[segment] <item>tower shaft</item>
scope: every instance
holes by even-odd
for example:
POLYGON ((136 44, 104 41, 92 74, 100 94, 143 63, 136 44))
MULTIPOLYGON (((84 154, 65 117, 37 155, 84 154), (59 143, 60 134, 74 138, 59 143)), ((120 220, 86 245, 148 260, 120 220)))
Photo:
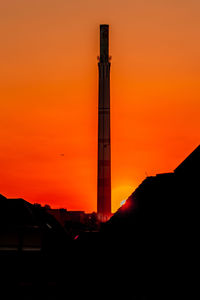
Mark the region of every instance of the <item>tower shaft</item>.
POLYGON ((111 214, 111 162, 110 139, 110 71, 109 48, 109 25, 100 25, 100 56, 98 65, 99 73, 99 92, 98 115, 98 180, 97 203, 97 211, 99 218, 103 221, 109 218, 111 214))

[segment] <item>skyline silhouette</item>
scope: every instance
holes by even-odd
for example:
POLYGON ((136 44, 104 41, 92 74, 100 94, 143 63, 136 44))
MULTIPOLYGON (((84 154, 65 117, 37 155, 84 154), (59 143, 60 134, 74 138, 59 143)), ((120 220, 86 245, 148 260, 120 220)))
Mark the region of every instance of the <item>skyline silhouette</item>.
POLYGON ((6 292, 7 299, 13 299, 13 295, 22 299, 61 299, 68 293, 73 294, 76 300, 86 295, 88 299, 94 299, 94 293, 114 299, 121 295, 127 300, 131 295, 135 300, 158 299, 168 299, 173 296, 191 295, 195 294, 194 287, 190 288, 185 272, 187 272, 186 265, 191 262, 191 256, 195 260, 195 250, 198 227, 200 144, 172 172, 159 174, 147 177, 132 194, 123 206, 105 223, 95 226, 97 219, 90 220, 86 227, 81 226, 77 227, 77 214, 73 216, 74 212, 67 214, 74 221, 66 226, 61 225, 51 213, 50 207, 42 207, 38 205, 33 205, 22 199, 8 199, 0 194, 0 249, 1 269, 3 276, 2 282, 6 292), (117 289, 112 287, 111 280, 118 285, 117 289))
POLYGON ((67 1, 31 0, 10 1, 2 0, 0 4, 0 29, 1 33, 0 62, 1 67, 0 78, 0 138, 1 142, 0 159, 0 237, 1 293, 6 299, 37 300, 74 298, 72 299, 124 299, 143 300, 196 299, 195 286, 198 279, 195 271, 197 260, 199 226, 200 112, 200 42, 198 38, 200 29, 200 3, 196 0, 185 1, 135 0, 103 0, 99 2, 92 0, 67 1), (112 56, 112 71, 110 75, 110 52, 112 56))

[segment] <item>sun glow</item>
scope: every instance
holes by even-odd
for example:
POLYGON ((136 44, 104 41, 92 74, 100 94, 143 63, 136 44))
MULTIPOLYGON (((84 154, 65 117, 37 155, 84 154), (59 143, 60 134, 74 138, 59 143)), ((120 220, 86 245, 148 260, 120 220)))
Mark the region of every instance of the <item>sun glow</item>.
POLYGON ((121 200, 120 207, 124 205, 126 203, 126 199, 122 201, 121 200))
POLYGON ((135 187, 133 186, 125 185, 121 185, 114 188, 112 190, 112 211, 113 213, 117 211, 120 207, 126 203, 126 199, 132 194, 135 189, 135 187))

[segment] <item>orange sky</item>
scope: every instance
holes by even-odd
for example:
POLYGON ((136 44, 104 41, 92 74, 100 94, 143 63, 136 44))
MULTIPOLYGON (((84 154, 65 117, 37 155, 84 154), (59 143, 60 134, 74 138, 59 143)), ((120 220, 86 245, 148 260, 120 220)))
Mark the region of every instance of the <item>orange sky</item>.
POLYGON ((62 207, 90 212, 96 210, 97 170, 97 124, 98 80, 97 57, 99 53, 99 23, 110 23, 110 52, 112 56, 111 73, 111 132, 112 174, 112 207, 115 212, 121 201, 128 197, 147 175, 171 171, 199 144, 200 138, 200 20, 199 16, 200 4, 199 0, 134 0, 105 0, 101 1, 91 0, 68 1, 64 0, 1 0, 0 5, 0 34, 1 38, 0 57, 0 137, 1 141, 0 158, 0 193, 8 197, 21 197, 31 202, 48 203, 53 207, 62 207))

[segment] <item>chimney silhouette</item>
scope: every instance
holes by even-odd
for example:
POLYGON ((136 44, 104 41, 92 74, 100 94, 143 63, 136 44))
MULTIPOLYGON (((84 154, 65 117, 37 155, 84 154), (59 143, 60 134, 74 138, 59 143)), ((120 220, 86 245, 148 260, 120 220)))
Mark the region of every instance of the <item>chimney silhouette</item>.
POLYGON ((99 91, 98 114, 98 177, 97 200, 97 211, 98 217, 100 221, 105 221, 109 219, 111 215, 111 161, 110 138, 110 69, 109 46, 109 25, 100 25, 100 55, 98 64, 99 74, 99 91))

